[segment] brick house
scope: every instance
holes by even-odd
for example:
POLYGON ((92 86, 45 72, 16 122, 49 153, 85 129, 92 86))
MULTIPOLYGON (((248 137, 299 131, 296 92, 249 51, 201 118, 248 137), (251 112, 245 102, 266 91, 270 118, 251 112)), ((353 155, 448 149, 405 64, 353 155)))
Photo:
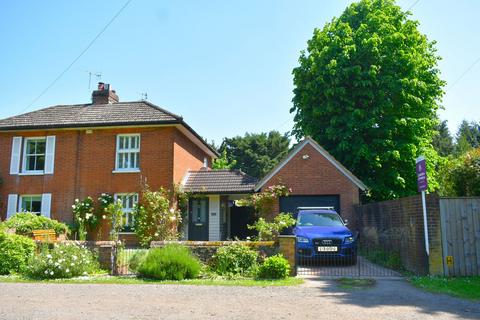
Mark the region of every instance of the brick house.
MULTIPOLYGON (((72 207, 75 199, 82 199, 89 195, 95 198, 104 193, 112 194, 123 203, 127 231, 133 221, 130 212, 134 204, 138 202, 142 184, 146 182, 154 190, 161 186, 171 189, 174 184, 181 184, 185 190, 199 195, 190 201, 188 217, 184 232, 184 237, 193 240, 219 240, 248 235, 246 225, 252 222, 251 209, 235 207, 235 201, 267 186, 282 181, 293 189, 292 196, 279 201, 278 211, 287 211, 298 205, 334 205, 345 217, 352 218, 353 206, 359 202, 359 189, 365 189, 364 185, 316 143, 308 138, 302 142, 269 174, 260 181, 238 170, 210 170, 211 162, 218 155, 182 118, 147 101, 120 102, 118 96, 108 85, 99 84, 99 88, 92 93, 92 104, 60 105, 0 120, 0 178, 4 181, 0 188, 0 219, 6 219, 17 212, 32 211, 65 222, 73 222, 72 207)), ((126 232, 124 238, 130 238, 130 233, 126 232)))

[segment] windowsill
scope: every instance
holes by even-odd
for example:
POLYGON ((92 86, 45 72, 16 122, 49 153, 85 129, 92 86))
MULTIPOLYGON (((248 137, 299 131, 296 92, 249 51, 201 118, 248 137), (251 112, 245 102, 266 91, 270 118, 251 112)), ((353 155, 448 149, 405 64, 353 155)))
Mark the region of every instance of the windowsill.
POLYGON ((139 173, 141 172, 140 169, 131 169, 127 170, 113 170, 112 173, 139 173))
POLYGON ((21 172, 17 174, 23 176, 36 175, 44 175, 46 174, 42 171, 43 172, 21 172))

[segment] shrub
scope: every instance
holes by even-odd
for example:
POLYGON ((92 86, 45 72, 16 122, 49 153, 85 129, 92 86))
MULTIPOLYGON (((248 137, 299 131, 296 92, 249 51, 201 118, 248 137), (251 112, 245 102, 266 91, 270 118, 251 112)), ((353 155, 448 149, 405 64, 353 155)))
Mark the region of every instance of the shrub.
POLYGON ((257 239, 260 241, 273 241, 277 239, 279 234, 285 229, 295 225, 296 221, 290 213, 281 213, 276 216, 272 222, 269 222, 263 218, 259 218, 253 225, 248 225, 248 229, 257 231, 258 235, 257 239))
POLYGON ((34 213, 26 212, 17 213, 6 221, 2 223, 8 228, 15 228, 17 234, 28 236, 31 236, 33 230, 40 230, 53 229, 57 235, 62 234, 66 234, 69 230, 66 224, 57 221, 34 213))
POLYGON ((273 256, 266 258, 262 265, 259 267, 257 275, 258 278, 267 279, 283 279, 288 277, 290 272, 290 266, 288 262, 282 255, 278 254, 273 256))
POLYGON ((145 259, 148 253, 148 250, 143 249, 139 250, 135 250, 134 254, 131 257, 128 261, 128 267, 130 271, 134 272, 138 272, 138 269, 141 264, 145 259))
POLYGON ((140 274, 146 277, 162 280, 179 280, 196 278, 199 274, 201 267, 199 260, 193 256, 188 248, 178 245, 168 245, 162 248, 157 248, 149 250, 148 254, 140 264, 138 271, 140 274))
POLYGON ((212 268, 217 274, 224 275, 252 275, 257 266, 258 252, 245 245, 236 243, 231 245, 220 247, 217 251, 212 260, 213 263, 212 268))
POLYGON ((25 271, 26 275, 33 278, 40 279, 46 279, 69 278, 88 274, 96 272, 99 268, 98 262, 94 254, 87 248, 73 244, 56 244, 50 249, 47 245, 42 248, 41 252, 30 259, 28 266, 25 271))
POLYGON ((19 235, 11 234, 7 234, 3 232, 0 232, 0 274, 8 274, 14 272, 22 272, 25 268, 29 259, 33 255, 36 246, 33 240, 29 238, 19 235))

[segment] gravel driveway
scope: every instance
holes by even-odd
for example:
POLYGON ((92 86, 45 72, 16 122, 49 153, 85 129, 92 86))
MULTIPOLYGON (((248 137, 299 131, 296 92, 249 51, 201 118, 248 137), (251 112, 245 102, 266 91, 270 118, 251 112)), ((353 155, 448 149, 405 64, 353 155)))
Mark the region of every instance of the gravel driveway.
POLYGON ((324 281, 309 281, 304 285, 296 287, 239 287, 156 285, 40 284, 0 283, 0 319, 13 319, 17 320, 32 319, 162 319, 400 319, 480 319, 480 304, 452 298, 442 295, 434 295, 417 290, 402 280, 379 280, 374 288, 366 289, 340 289, 335 281, 324 281))

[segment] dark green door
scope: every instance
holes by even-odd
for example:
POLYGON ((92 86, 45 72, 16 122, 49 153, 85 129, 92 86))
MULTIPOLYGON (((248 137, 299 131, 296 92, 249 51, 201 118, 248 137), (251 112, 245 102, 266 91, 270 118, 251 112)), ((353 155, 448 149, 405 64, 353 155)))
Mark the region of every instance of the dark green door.
POLYGON ((189 240, 200 241, 208 241, 208 198, 198 198, 196 199, 191 199, 189 205, 189 240))

